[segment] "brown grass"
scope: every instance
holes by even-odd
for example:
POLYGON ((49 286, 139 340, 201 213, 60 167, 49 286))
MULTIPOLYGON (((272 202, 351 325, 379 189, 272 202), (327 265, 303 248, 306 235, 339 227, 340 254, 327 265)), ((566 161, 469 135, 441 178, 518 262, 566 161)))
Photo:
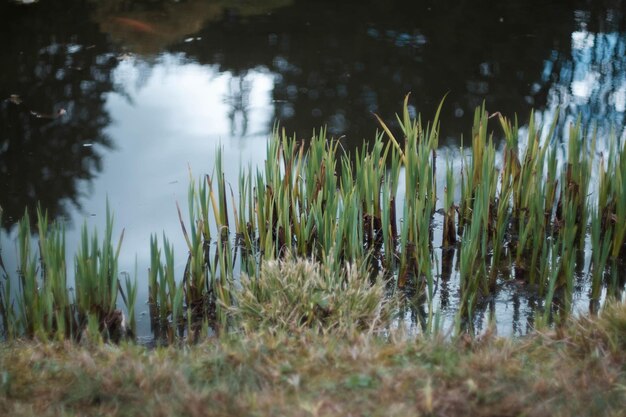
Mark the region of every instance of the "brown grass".
POLYGON ((80 346, 69 343, 43 344, 32 342, 14 342, 0 346, 0 415, 13 416, 144 416, 284 416, 396 416, 416 415, 451 416, 623 416, 626 402, 626 306, 619 304, 605 308, 600 317, 577 319, 560 329, 513 340, 487 335, 479 339, 413 339, 396 334, 385 337, 355 333, 350 336, 320 333, 306 329, 293 333, 260 330, 250 334, 224 336, 193 347, 148 349, 133 345, 80 346))

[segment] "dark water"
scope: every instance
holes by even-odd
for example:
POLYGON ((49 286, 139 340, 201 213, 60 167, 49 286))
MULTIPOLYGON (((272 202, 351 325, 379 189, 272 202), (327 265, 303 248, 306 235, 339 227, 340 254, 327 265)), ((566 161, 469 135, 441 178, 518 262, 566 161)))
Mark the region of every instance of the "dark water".
MULTIPOLYGON (((3 256, 14 263, 13 222, 38 202, 54 217, 68 221, 68 252, 73 254, 81 222, 102 228, 107 196, 115 213, 118 234, 125 227, 122 268, 132 272, 137 264, 139 280, 145 278, 150 233, 164 231, 177 245, 181 265, 185 261, 183 240, 177 220, 175 202, 185 203, 188 179, 210 171, 217 146, 223 147, 228 179, 235 179, 241 165, 261 163, 268 135, 276 121, 299 137, 309 137, 312 129, 325 125, 349 150, 372 138, 377 127, 372 111, 391 121, 409 91, 412 111, 430 119, 443 96, 447 94, 442 114, 443 145, 455 145, 470 131, 473 108, 485 101, 488 111, 519 116, 522 126, 533 108, 546 119, 560 107, 563 127, 579 114, 587 126, 597 123, 602 132, 623 126, 626 107, 626 21, 623 1, 301 1, 297 0, 239 1, 117 1, 57 0, 23 4, 5 1, 0 4, 0 203, 4 211, 3 256)), ((521 332, 524 325, 519 299, 509 299, 505 292, 501 303, 503 332, 521 332)))

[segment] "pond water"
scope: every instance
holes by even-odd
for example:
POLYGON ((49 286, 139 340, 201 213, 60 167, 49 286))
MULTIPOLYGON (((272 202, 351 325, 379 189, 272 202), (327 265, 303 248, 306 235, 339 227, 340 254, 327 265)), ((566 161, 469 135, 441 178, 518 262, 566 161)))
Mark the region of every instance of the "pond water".
MULTIPOLYGON (((364 139, 373 139, 378 126, 372 112, 391 122, 405 95, 411 91, 410 110, 430 119, 443 96, 447 94, 441 117, 441 146, 455 148, 470 132, 474 107, 485 101, 488 111, 518 117, 523 126, 533 108, 542 119, 550 119, 557 108, 563 113, 560 129, 580 115, 585 126, 596 124, 605 143, 612 127, 621 134, 626 108, 626 18, 623 1, 389 1, 309 1, 297 0, 201 1, 57 0, 53 2, 4 2, 0 3, 0 205, 4 210, 2 252, 8 270, 15 270, 15 222, 28 206, 32 212, 38 201, 53 217, 66 221, 68 254, 75 253, 81 223, 102 229, 107 198, 115 214, 116 235, 125 230, 120 267, 144 281, 149 260, 150 233, 164 233, 174 242, 180 269, 186 264, 185 246, 176 211, 176 203, 186 204, 189 179, 211 172, 216 149, 222 147, 227 178, 235 182, 241 166, 262 164, 269 135, 276 122, 299 138, 309 138, 313 129, 324 125, 349 151, 358 148, 364 139)), ((532 322, 532 303, 513 290, 503 290, 494 305, 500 334, 522 334, 532 322)), ((145 315, 146 286, 140 286, 138 312, 145 315)), ((140 335, 150 334, 148 320, 140 320, 140 335)), ((588 308, 584 291, 578 295, 581 309, 588 308)))

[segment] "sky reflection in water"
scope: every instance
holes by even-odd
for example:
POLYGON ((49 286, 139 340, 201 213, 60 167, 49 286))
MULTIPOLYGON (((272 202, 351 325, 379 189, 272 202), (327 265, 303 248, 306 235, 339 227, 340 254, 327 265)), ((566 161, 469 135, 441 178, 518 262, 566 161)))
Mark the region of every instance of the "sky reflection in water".
MULTIPOLYGON (((523 2, 477 10, 485 21, 471 27, 464 16, 472 8, 462 3, 447 11, 427 4, 412 5, 421 13, 397 13, 407 5, 373 8, 324 4, 324 13, 312 14, 307 2, 277 2, 276 9, 238 11, 219 8, 206 10, 193 1, 180 6, 181 23, 189 16, 190 34, 176 25, 176 6, 167 4, 168 18, 159 23, 158 14, 139 1, 145 12, 74 8, 75 18, 59 8, 48 11, 39 3, 43 13, 8 10, 0 21, 15 13, 21 28, 5 24, 11 44, 1 57, 0 99, 17 93, 31 109, 68 109, 67 118, 19 130, 30 138, 33 132, 51 141, 32 144, 38 148, 76 138, 71 157, 60 145, 40 158, 58 159, 58 164, 88 166, 87 174, 74 177, 75 195, 55 194, 47 197, 39 175, 28 179, 17 164, 8 163, 20 154, 26 161, 33 156, 16 145, 13 131, 0 139, 0 171, 4 175, 2 204, 13 218, 21 212, 13 206, 32 205, 35 196, 56 214, 68 218, 68 253, 74 253, 82 220, 102 229, 107 197, 116 216, 117 232, 126 229, 120 267, 133 274, 136 259, 140 281, 146 277, 150 234, 163 232, 173 241, 181 271, 185 264, 184 242, 176 212, 176 201, 185 212, 189 179, 211 172, 216 149, 222 146, 226 176, 235 192, 240 166, 262 164, 267 139, 275 120, 302 139, 324 124, 334 136, 344 136, 343 145, 352 151, 366 138, 372 138, 377 127, 370 113, 376 111, 391 121, 405 94, 412 90, 411 109, 429 119, 442 96, 449 91, 442 116, 444 152, 455 157, 461 135, 469 134, 473 107, 485 100, 489 111, 519 116, 523 124, 533 106, 545 122, 560 108, 563 131, 579 114, 586 126, 598 125, 604 142, 599 149, 606 149, 607 130, 615 127, 621 135, 626 107, 626 38, 621 7, 587 11, 570 6, 527 5, 523 2), (115 16, 142 16, 160 30, 159 36, 121 30, 115 16), (354 28, 342 26, 347 12, 354 14, 354 28), (25 201, 19 192, 33 189, 32 198, 25 201), (39 37, 18 38, 24 30, 36 33, 39 37), (93 167, 86 162, 89 151, 96 155, 93 167), (538 18, 530 20, 531 6, 535 7, 538 18), (76 134, 74 128, 88 133, 76 134)), ((526 332, 519 322, 525 301, 505 288, 494 303, 501 312, 497 327, 502 334, 526 332)), ((14 230, 1 242, 10 264, 14 259, 14 230)), ((140 286, 139 300, 144 300, 146 288, 140 286)), ((3 115, 11 110, 5 99, 3 115)), ((22 122, 33 124, 23 112, 22 122)))

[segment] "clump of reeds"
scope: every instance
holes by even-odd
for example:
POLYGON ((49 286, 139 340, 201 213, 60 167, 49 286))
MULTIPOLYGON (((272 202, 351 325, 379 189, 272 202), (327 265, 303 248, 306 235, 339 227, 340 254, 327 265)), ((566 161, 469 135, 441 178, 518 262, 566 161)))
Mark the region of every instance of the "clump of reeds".
POLYGON ((601 237, 611 234, 610 243, 610 255, 614 259, 625 254, 626 246, 626 190, 624 185, 626 180, 626 142, 620 145, 613 131, 609 139, 610 146, 607 159, 601 155, 599 174, 598 199, 597 201, 601 237))
POLYGON ((107 205, 107 215, 104 241, 99 242, 96 231, 90 234, 84 225, 82 232, 81 246, 74 262, 75 293, 71 292, 68 283, 68 272, 65 248, 65 232, 62 225, 57 223, 50 224, 47 215, 38 209, 37 218, 36 240, 32 238, 33 234, 27 212, 18 225, 18 267, 17 276, 13 277, 2 267, 4 274, 0 291, 0 312, 6 339, 25 337, 43 340, 54 339, 65 339, 80 340, 83 336, 100 337, 117 341, 134 330, 134 317, 128 328, 123 313, 117 307, 117 293, 121 292, 128 311, 133 315, 136 292, 136 284, 126 277, 124 294, 119 278, 117 263, 122 237, 114 250, 112 243, 113 220, 107 205), (17 284, 17 290, 14 294, 11 286, 17 284))
POLYGON ((165 263, 161 262, 162 255, 156 236, 152 236, 150 240, 150 267, 148 271, 149 298, 148 300, 150 311, 151 326, 156 340, 166 339, 170 344, 175 338, 175 331, 183 326, 183 307, 184 291, 181 283, 177 283, 175 279, 174 258, 174 249, 165 236, 163 236, 163 252, 165 259, 165 263))
POLYGON ((103 241, 99 241, 96 229, 90 234, 85 224, 81 232, 81 245, 75 259, 75 272, 76 304, 79 322, 82 326, 88 325, 90 320, 97 322, 101 332, 115 340, 119 340, 123 335, 125 325, 122 312, 117 309, 118 288, 122 288, 119 281, 118 259, 123 238, 123 231, 115 248, 113 244, 112 238, 113 228, 113 218, 107 203, 105 231, 103 241))
POLYGON ((512 238, 510 243, 515 252, 515 262, 518 278, 528 279, 531 284, 536 283, 539 257, 547 237, 550 232, 558 182, 556 168, 556 153, 550 144, 553 137, 557 119, 553 120, 547 135, 542 139, 540 133, 542 128, 535 125, 534 113, 531 113, 525 145, 525 153, 520 157, 519 153, 520 141, 518 135, 519 129, 516 120, 513 125, 503 117, 499 117, 506 143, 502 179, 502 193, 511 195, 512 238))
MULTIPOLYGON (((571 125, 567 138, 558 137, 556 116, 545 131, 531 114, 526 138, 520 138, 518 125, 498 113, 489 115, 484 105, 476 109, 471 134, 471 149, 461 149, 462 163, 458 173, 447 160, 442 211, 438 209, 436 164, 441 104, 431 124, 410 116, 407 96, 402 114, 397 117, 401 139, 379 118, 383 132, 352 154, 345 153, 339 141, 328 137, 322 128, 306 144, 276 128, 268 142, 264 166, 241 168, 238 180, 238 197, 228 185, 219 150, 212 173, 190 182, 186 221, 179 207, 179 217, 187 248, 187 265, 181 277, 174 277, 174 250, 164 236, 161 249, 155 237, 151 239, 151 263, 149 271, 149 299, 154 326, 170 342, 180 333, 196 339, 210 326, 216 331, 228 328, 241 300, 236 273, 245 272, 247 289, 265 286, 265 268, 289 257, 316 259, 338 277, 345 277, 350 264, 365 265, 367 271, 354 278, 375 287, 384 279, 389 287, 411 295, 428 309, 428 322, 432 323, 438 281, 433 232, 435 215, 443 215, 441 279, 450 278, 453 253, 457 252, 460 281, 460 317, 470 322, 477 307, 497 293, 500 284, 512 276, 543 300, 544 318, 570 309, 576 271, 582 270, 580 255, 591 224, 592 260, 592 299, 597 301, 608 270, 614 287, 619 286, 618 273, 626 239, 626 147, 611 136, 608 159, 596 158, 596 133, 585 135, 580 122, 571 125), (505 146, 499 159, 491 124, 501 128, 505 146), (567 142, 567 152, 561 156, 558 146, 567 142), (596 169, 598 173, 598 187, 591 179, 596 169), (456 189, 461 197, 455 201, 456 189)), ((62 232, 46 228, 47 219, 39 220, 42 265, 39 269, 26 218, 19 226, 20 284, 17 308, 12 305, 10 281, 4 280, 0 298, 0 310, 6 334, 74 335, 89 323, 105 332, 116 317, 118 247, 112 247, 110 214, 102 244, 84 229, 82 246, 75 263, 77 286, 76 302, 66 296, 62 232)), ((132 282, 127 281, 127 293, 134 294, 132 282)))

